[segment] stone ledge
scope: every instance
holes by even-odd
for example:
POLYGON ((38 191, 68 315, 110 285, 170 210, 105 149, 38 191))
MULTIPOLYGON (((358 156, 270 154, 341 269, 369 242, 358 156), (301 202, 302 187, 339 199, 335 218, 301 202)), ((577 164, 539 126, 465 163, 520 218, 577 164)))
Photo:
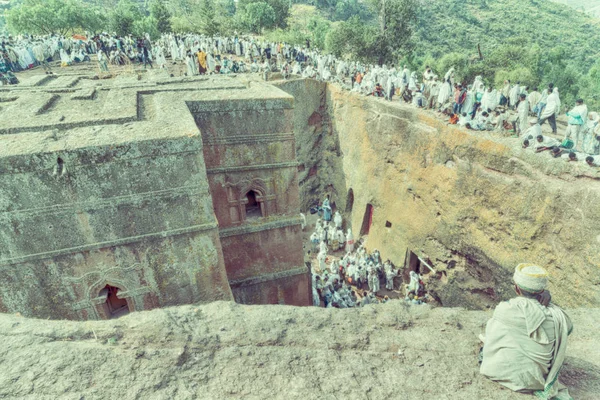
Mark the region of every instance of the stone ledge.
POLYGON ((229 280, 230 287, 234 288, 245 287, 279 279, 291 277, 309 273, 309 269, 305 266, 303 267, 299 267, 292 269, 278 272, 259 275, 248 278, 233 280, 229 280))
POLYGON ((204 145, 238 144, 268 143, 274 142, 291 141, 295 139, 295 136, 292 134, 282 133, 280 134, 249 135, 238 135, 226 137, 221 137, 213 139, 207 138, 203 138, 204 145))
POLYGON ((271 221, 263 222, 265 223, 248 224, 240 226, 226 228, 220 229, 219 236, 222 238, 240 235, 244 234, 260 232, 262 231, 280 228, 301 225, 303 221, 298 215, 298 217, 286 218, 281 218, 271 221))
POLYGON ((54 205, 30 209, 0 212, 0 218, 5 217, 5 218, 16 217, 20 218, 27 217, 37 217, 49 214, 56 216, 66 214, 74 214, 80 212, 96 211, 103 208, 137 204, 157 200, 170 199, 187 196, 187 197, 209 195, 209 189, 207 184, 201 184, 174 188, 142 193, 138 193, 84 202, 54 205))
POLYGON ((35 75, 20 83, 20 86, 27 87, 34 87, 39 86, 44 83, 45 83, 50 80, 55 76, 52 75, 35 75))
POLYGON ((216 174, 230 172, 241 172, 257 170, 275 169, 288 168, 296 168, 300 164, 297 162, 289 162, 285 163, 266 164, 229 167, 207 168, 207 174, 216 174))
POLYGON ((71 88, 75 86, 81 79, 83 77, 79 76, 70 76, 66 75, 64 76, 60 76, 55 79, 47 85, 44 87, 53 88, 62 87, 71 88))
POLYGON ((217 228, 218 226, 216 222, 177 229, 130 237, 117 239, 112 241, 108 241, 79 246, 41 253, 0 260, 0 267, 5 267, 20 263, 39 260, 86 251, 115 246, 129 244, 152 239, 162 238, 200 232, 209 231, 217 228))
POLYGON ((70 98, 72 100, 93 100, 93 98, 96 93, 96 87, 92 87, 90 88, 83 89, 74 93, 70 98))

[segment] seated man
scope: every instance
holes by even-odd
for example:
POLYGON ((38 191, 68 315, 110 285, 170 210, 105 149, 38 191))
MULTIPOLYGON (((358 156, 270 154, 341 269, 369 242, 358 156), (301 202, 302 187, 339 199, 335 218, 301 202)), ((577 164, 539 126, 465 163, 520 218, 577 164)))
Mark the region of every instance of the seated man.
POLYGON ((548 280, 548 274, 544 269, 532 264, 518 264, 513 277, 517 297, 499 304, 487 324, 480 371, 485 376, 514 391, 534 394, 541 399, 570 399, 567 389, 558 382, 558 375, 565 358, 567 339, 573 328, 570 318, 558 307, 550 302, 549 293, 545 291, 548 280))
POLYGON ((585 160, 587 164, 588 165, 592 167, 598 167, 598 165, 594 157, 590 156, 587 156, 585 160))
POLYGON ((459 118, 458 122, 457 124, 462 127, 466 127, 467 124, 471 123, 472 119, 470 115, 471 114, 463 113, 459 118))
POLYGON ((473 120, 470 122, 466 124, 466 127, 471 129, 474 130, 480 130, 478 131, 486 130, 490 128, 489 121, 489 116, 488 112, 484 111, 473 120))
POLYGON ((500 132, 504 131, 504 124, 506 120, 506 115, 499 110, 497 110, 496 112, 495 110, 495 115, 492 121, 492 125, 495 131, 500 132))
POLYGON ((530 126, 521 136, 521 140, 525 140, 526 139, 531 140, 534 138, 536 138, 542 134, 541 126, 537 123, 537 119, 532 117, 529 121, 530 126))

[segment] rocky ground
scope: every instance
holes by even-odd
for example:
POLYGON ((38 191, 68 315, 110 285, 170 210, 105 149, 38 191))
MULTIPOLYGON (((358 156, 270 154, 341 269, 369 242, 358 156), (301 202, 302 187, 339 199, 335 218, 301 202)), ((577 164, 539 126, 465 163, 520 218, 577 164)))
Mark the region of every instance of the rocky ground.
MULTIPOLYGON (((478 337, 490 313, 409 305, 401 300, 390 303, 345 310, 280 306, 246 306, 225 302, 133 313, 118 320, 85 322, 34 320, 12 315, 0 315, 0 398, 7 399, 236 399, 506 399, 524 399, 532 397, 513 393, 479 375, 476 357, 479 348, 478 337)), ((600 392, 600 354, 596 322, 600 316, 600 310, 570 310, 576 329, 569 342, 568 357, 561 377, 575 399, 597 399, 600 392)))

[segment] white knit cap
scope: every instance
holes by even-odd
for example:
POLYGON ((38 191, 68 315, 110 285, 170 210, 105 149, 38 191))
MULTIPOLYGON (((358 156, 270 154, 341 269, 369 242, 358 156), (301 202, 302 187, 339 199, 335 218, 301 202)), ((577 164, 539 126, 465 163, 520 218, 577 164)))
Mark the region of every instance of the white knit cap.
POLYGON ((514 282, 520 289, 533 294, 540 293, 545 290, 548 282, 548 274, 545 269, 536 265, 529 263, 521 263, 516 268, 513 277, 514 282))

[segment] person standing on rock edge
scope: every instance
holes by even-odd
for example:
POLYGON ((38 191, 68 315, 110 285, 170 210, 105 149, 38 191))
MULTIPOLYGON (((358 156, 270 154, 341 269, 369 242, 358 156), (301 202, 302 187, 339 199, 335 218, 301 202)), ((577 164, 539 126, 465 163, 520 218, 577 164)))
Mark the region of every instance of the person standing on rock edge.
POLYGON ((524 263, 517 266, 513 275, 514 287, 517 297, 499 304, 487 324, 482 353, 481 374, 514 391, 532 393, 540 399, 571 399, 566 388, 557 379, 565 358, 568 336, 573 331, 573 326, 567 314, 560 308, 550 302, 551 298, 547 291, 548 275, 544 269, 536 265, 524 263))

